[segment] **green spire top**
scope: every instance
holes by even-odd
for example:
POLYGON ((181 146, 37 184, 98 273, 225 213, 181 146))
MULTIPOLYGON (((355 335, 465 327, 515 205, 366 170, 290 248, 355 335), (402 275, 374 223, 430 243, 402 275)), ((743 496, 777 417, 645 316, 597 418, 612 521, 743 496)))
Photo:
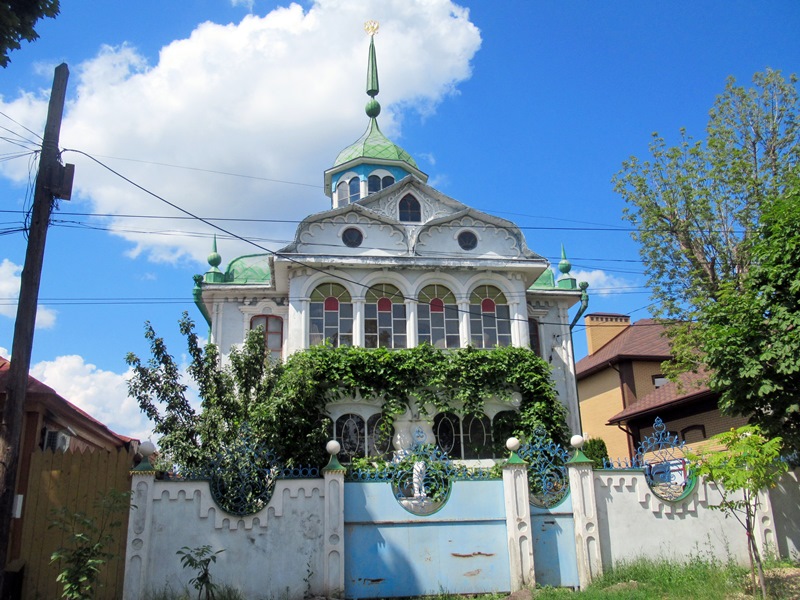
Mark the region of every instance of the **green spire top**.
POLYGON ((222 260, 221 256, 217 253, 217 245, 216 236, 215 234, 213 240, 212 253, 208 257, 207 261, 212 268, 212 271, 218 270, 219 265, 220 265, 222 260))
POLYGON ((562 274, 566 275, 570 272, 571 268, 571 264, 566 257, 565 250, 563 244, 561 246, 561 260, 558 265, 558 269, 562 274))
POLYGON ((379 92, 379 85, 376 54, 374 44, 374 35, 378 32, 379 26, 378 21, 370 20, 365 23, 365 30, 370 36, 369 56, 368 61, 366 88, 366 92, 370 99, 367 103, 365 109, 367 115, 371 118, 375 118, 380 114, 381 106, 375 98, 379 92))

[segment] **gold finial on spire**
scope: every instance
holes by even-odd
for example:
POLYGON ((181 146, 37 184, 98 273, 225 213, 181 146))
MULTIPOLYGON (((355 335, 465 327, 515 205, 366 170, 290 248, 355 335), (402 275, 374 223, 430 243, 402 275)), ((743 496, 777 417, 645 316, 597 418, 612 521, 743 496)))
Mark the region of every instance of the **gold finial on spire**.
POLYGON ((379 22, 375 20, 367 20, 364 25, 364 30, 368 35, 373 36, 378 33, 379 27, 379 22))

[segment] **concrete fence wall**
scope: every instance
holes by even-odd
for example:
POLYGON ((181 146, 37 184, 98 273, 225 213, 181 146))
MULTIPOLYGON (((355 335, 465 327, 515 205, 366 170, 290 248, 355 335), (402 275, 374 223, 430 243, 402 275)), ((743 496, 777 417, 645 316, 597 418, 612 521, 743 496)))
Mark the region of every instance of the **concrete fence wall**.
MULTIPOLYGON (((559 518, 568 518, 570 507, 574 528, 548 524, 550 519, 531 518, 527 481, 523 464, 507 465, 502 482, 458 482, 442 510, 426 517, 407 514, 398 506, 387 482, 345 483, 343 470, 326 470, 323 479, 278 480, 270 504, 258 514, 242 518, 229 515, 214 505, 206 481, 157 481, 149 471, 132 475, 133 505, 128 532, 124 599, 146 599, 146 593, 166 588, 181 592, 195 573, 181 567, 177 550, 207 545, 224 550, 212 568, 215 582, 236 586, 248 599, 269 598, 297 599, 313 595, 371 598, 365 580, 384 580, 383 570, 402 581, 395 567, 406 563, 417 588, 427 592, 452 589, 462 593, 486 592, 479 576, 454 582, 452 569, 432 568, 455 561, 479 565, 462 571, 468 574, 491 568, 498 592, 512 591, 535 583, 547 575, 546 553, 557 545, 572 544, 575 552, 557 552, 575 562, 578 585, 584 587, 615 563, 643 557, 685 559, 698 555, 748 563, 744 529, 712 506, 721 500, 714 485, 699 481, 685 499, 675 502, 662 501, 651 491, 641 470, 593 470, 588 462, 569 462, 570 501, 561 504, 559 518), (364 547, 367 539, 375 541, 376 559, 393 557, 373 574, 369 568, 370 552, 364 547), (346 583, 355 572, 361 584, 346 583), (563 539, 551 540, 557 530, 563 539), (448 551, 452 556, 433 556, 448 551)), ((791 557, 800 547, 800 518, 798 472, 785 475, 778 487, 763 495, 756 538, 763 549, 791 557)), ((402 586, 375 585, 380 597, 402 595, 402 586)))

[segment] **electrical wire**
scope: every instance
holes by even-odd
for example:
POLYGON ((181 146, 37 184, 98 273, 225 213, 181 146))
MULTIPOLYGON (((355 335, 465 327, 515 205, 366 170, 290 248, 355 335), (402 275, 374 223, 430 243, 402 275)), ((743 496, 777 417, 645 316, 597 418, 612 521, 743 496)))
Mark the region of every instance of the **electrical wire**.
MULTIPOLYGON (((155 193, 125 176, 90 154, 77 149, 65 149, 61 152, 73 152, 84 156, 141 191, 153 197, 183 214, 231 237, 259 249, 267 254, 277 257, 311 270, 323 273, 334 279, 367 289, 371 286, 341 275, 332 273, 328 270, 297 259, 286 253, 281 253, 265 247, 253 241, 220 226, 205 218, 201 217, 155 193)), ((399 291, 392 294, 393 299, 399 301, 410 300, 399 291)), ((527 323, 527 319, 512 317, 508 321, 523 321, 527 323)), ((458 308, 459 312, 468 312, 458 308)), ((563 324, 559 322, 554 324, 563 324)))

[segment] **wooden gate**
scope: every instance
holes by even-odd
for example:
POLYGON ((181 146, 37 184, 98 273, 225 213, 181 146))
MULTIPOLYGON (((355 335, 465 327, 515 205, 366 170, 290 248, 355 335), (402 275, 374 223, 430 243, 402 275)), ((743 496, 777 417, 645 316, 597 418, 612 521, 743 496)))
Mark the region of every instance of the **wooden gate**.
MULTIPOLYGON (((53 510, 64 507, 71 512, 82 512, 91 517, 99 516, 95 505, 98 495, 113 489, 125 492, 130 490, 130 469, 133 459, 126 449, 115 452, 100 450, 81 452, 36 451, 32 456, 28 487, 23 499, 21 519, 16 522, 23 528, 19 558, 24 564, 22 598, 27 600, 60 598, 62 592, 56 580, 59 570, 58 565, 50 562, 50 555, 64 543, 64 535, 59 529, 50 527, 53 519, 53 510)), ((99 600, 113 600, 122 596, 128 514, 124 514, 122 526, 114 530, 114 542, 108 550, 115 555, 100 572, 98 579, 99 585, 95 598, 99 600)))

